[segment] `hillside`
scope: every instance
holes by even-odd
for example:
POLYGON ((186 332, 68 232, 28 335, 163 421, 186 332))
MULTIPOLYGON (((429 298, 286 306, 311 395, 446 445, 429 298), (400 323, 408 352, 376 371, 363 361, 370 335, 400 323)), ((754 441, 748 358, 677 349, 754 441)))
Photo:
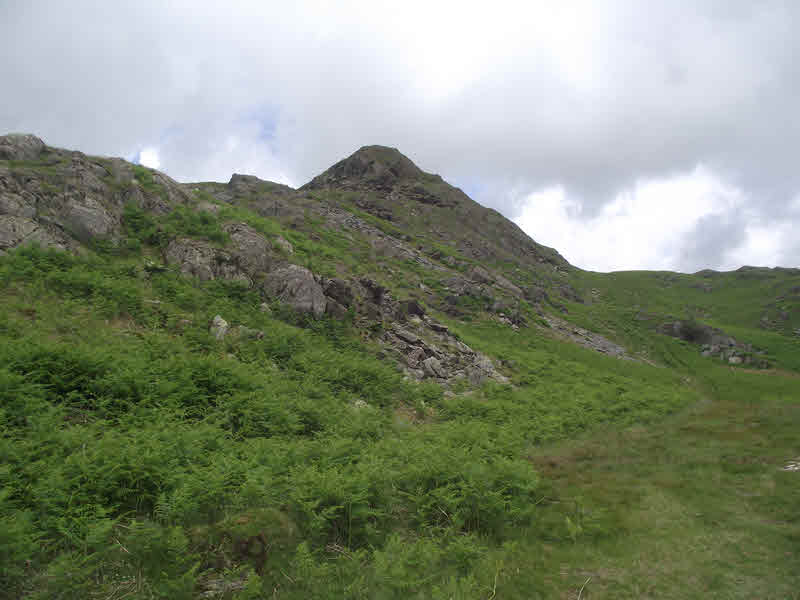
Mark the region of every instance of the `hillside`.
POLYGON ((123 161, 50 147, 34 136, 0 136, 0 508, 0 598, 575 598, 703 597, 790 598, 800 582, 793 555, 800 532, 795 497, 798 473, 782 468, 800 454, 795 432, 800 424, 800 270, 745 267, 731 273, 589 273, 571 266, 554 250, 537 244, 512 223, 389 147, 364 146, 297 190, 237 173, 227 182, 177 183, 165 174, 123 161))

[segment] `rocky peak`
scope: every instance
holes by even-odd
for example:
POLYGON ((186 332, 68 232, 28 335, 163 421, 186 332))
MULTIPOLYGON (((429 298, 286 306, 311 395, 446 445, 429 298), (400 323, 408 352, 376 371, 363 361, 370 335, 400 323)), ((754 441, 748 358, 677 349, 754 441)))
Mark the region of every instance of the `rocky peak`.
POLYGON ((362 147, 350 156, 340 161, 307 184, 303 188, 322 188, 332 186, 339 186, 350 187, 354 185, 388 191, 400 182, 424 177, 426 174, 407 157, 394 148, 376 145, 362 147))

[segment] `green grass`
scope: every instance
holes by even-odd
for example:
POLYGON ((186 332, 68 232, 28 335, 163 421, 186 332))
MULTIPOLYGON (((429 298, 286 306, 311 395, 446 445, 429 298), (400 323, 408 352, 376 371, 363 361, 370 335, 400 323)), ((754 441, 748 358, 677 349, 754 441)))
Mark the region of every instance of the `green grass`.
POLYGON ((800 421, 800 406, 795 399, 800 386, 798 379, 717 369, 707 375, 708 399, 656 426, 615 430, 532 450, 531 459, 548 485, 541 520, 557 524, 572 506, 575 541, 551 540, 541 544, 524 542, 515 552, 498 583, 497 597, 574 597, 588 579, 582 598, 796 598, 800 578, 795 555, 800 534, 800 517, 796 504, 798 474, 781 470, 787 461, 800 455, 797 432, 800 421))
POLYGON ((259 295, 241 286, 216 282, 201 284, 169 271, 148 274, 135 258, 77 256, 30 248, 0 258, 0 367, 3 534, 1 540, 3 594, 13 598, 24 592, 33 598, 107 596, 192 598, 211 581, 256 570, 248 579, 250 592, 286 598, 331 597, 489 597, 493 584, 506 585, 505 570, 524 543, 576 543, 566 517, 579 518, 544 499, 553 495, 531 458, 537 447, 599 427, 656 422, 698 399, 673 371, 613 360, 529 333, 513 338, 491 325, 461 326, 456 332, 467 342, 514 365, 515 387, 494 385, 448 397, 436 385, 407 383, 393 366, 378 359, 347 322, 318 321, 301 328, 258 311, 259 295), (263 340, 229 339, 219 343, 207 333, 213 315, 266 332, 263 340))
MULTIPOLYGON (((618 360, 550 337, 533 305, 517 305, 530 326, 515 332, 489 318, 484 300, 466 300, 462 321, 428 310, 466 344, 493 357, 512 384, 487 383, 478 389, 458 381, 446 392, 436 384, 409 382, 365 331, 356 330, 350 320, 309 320, 274 302, 265 314, 259 291, 226 281, 198 282, 169 269, 149 270, 144 259, 179 235, 227 244, 223 223, 242 220, 271 240, 281 235, 293 244, 294 254, 285 256, 323 275, 371 276, 400 298, 417 293, 420 281, 441 297, 447 272, 435 272, 413 261, 379 255, 364 236, 333 231, 309 213, 289 226, 240 207, 225 206, 215 215, 178 206, 160 217, 129 204, 122 213, 126 242, 101 244, 78 256, 30 247, 0 258, 0 598, 194 598, 225 581, 247 583, 231 589, 226 598, 739 598, 796 598, 799 580, 795 555, 800 532, 796 502, 798 475, 779 468, 799 455, 800 367, 794 301, 800 277, 792 271, 748 271, 704 277, 663 273, 541 275, 504 260, 493 265, 518 281, 553 288, 568 282, 591 303, 566 302, 570 321, 622 342, 645 361, 618 360), (698 346, 656 333, 658 323, 677 318, 698 319, 757 346, 777 369, 749 373, 700 356, 698 346), (219 342, 208 333, 214 315, 264 333, 263 339, 230 336, 219 342), (781 326, 760 327, 762 315, 779 315, 781 326)), ((136 165, 133 176, 146 193, 165 193, 148 169, 136 165)), ((359 211, 358 215, 391 235, 400 236, 397 226, 359 211)), ((445 255, 455 251, 429 237, 415 241, 445 255)), ((414 221, 422 229, 430 213, 414 221)))

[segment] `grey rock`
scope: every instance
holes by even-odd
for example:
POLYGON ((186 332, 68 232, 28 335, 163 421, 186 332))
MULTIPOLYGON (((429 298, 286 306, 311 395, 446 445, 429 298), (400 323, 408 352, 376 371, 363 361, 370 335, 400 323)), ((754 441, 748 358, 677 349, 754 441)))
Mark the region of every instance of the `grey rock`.
POLYGON ((469 275, 472 280, 480 283, 491 284, 493 281, 491 274, 483 267, 479 265, 474 265, 470 271, 469 275))
POLYGON ((294 253, 293 247, 291 243, 280 235, 275 238, 275 244, 282 250, 291 255, 294 253))
POLYGON ((231 237, 231 253, 235 260, 239 269, 243 271, 253 278, 257 275, 269 271, 274 263, 274 254, 270 245, 266 238, 250 226, 244 223, 228 223, 222 227, 231 237))
POLYGON ((265 313, 271 313, 271 309, 268 303, 264 302, 262 302, 259 306, 259 308, 260 312, 265 313))
POLYGON ((229 325, 220 315, 216 315, 213 319, 209 330, 212 335, 218 340, 223 340, 228 331, 229 325))
POLYGON ((0 160, 36 160, 45 149, 45 143, 39 138, 33 135, 27 134, 9 134, 0 137, 0 160))
POLYGON ((324 284, 324 292, 326 296, 333 299, 345 307, 350 307, 353 301, 353 293, 352 288, 343 280, 334 278, 332 279, 328 279, 324 284))
POLYGON ((197 210, 203 212, 207 212, 212 214, 216 214, 220 211, 220 206, 206 201, 200 201, 197 206, 197 210))
POLYGON ((446 333, 450 330, 446 325, 433 321, 428 322, 430 328, 434 331, 441 333, 446 333))
POLYGON ((425 373, 430 377, 445 378, 447 377, 447 373, 438 359, 434 357, 430 357, 422 361, 422 367, 425 373))
POLYGON ((393 331, 396 336, 402 340, 406 342, 411 344, 415 344, 419 343, 420 339, 418 336, 402 328, 395 324, 393 331))
POLYGON ((532 286, 525 290, 525 298, 534 303, 549 302, 549 297, 546 291, 543 287, 537 286, 532 286))
POLYGON ((270 272, 263 284, 264 291, 268 296, 277 298, 291 306, 296 310, 302 313, 310 313, 319 318, 325 313, 327 301, 322 288, 311 271, 298 265, 286 264, 275 269, 270 272))
POLYGON ((498 299, 494 301, 490 308, 491 312, 501 313, 509 309, 508 303, 498 299))
POLYGON ((467 354, 475 354, 474 350, 467 345, 462 342, 456 339, 455 344, 456 348, 462 353, 467 354))
POLYGON ((232 255, 213 246, 207 242, 188 238, 179 238, 170 243, 165 252, 165 257, 168 263, 178 265, 182 273, 196 277, 203 281, 218 279, 235 280, 251 285, 251 280, 239 267, 238 263, 232 255))
POLYGON ((582 304, 586 302, 575 289, 571 286, 567 284, 564 284, 559 287, 559 292, 562 297, 570 301, 582 304))
POLYGON ((494 283, 504 290, 519 298, 523 297, 523 291, 509 280, 503 276, 499 274, 494 274, 494 283))
POLYGON ((419 302, 413 299, 412 299, 401 302, 401 309, 405 314, 410 316, 415 315, 420 317, 424 316, 425 312, 424 308, 420 304, 419 302))
POLYGON ((327 298, 325 313, 337 319, 344 319, 348 313, 348 309, 337 301, 330 298, 327 298))
POLYGON ((425 358, 425 353, 423 349, 418 347, 413 347, 406 356, 406 361, 409 367, 413 368, 417 368, 422 360, 425 358))
POLYGON ((19 246, 30 243, 36 243, 46 247, 54 247, 62 250, 68 248, 68 242, 63 236, 51 231, 29 218, 6 215, 0 215, 0 253, 19 246))
POLYGON ((101 238, 109 236, 115 227, 115 220, 102 204, 92 197, 86 196, 82 198, 71 198, 67 203, 64 209, 62 218, 65 226, 72 232, 74 236, 82 242, 86 242, 94 238, 101 238))
POLYGON ((35 199, 28 200, 21 195, 12 192, 4 193, 0 192, 0 214, 9 215, 33 219, 36 213, 35 204, 35 199))
POLYGON ((386 288, 385 288, 373 280, 366 278, 362 278, 360 281, 361 285, 364 287, 368 294, 368 299, 375 304, 380 305, 383 301, 384 297, 387 292, 386 288))

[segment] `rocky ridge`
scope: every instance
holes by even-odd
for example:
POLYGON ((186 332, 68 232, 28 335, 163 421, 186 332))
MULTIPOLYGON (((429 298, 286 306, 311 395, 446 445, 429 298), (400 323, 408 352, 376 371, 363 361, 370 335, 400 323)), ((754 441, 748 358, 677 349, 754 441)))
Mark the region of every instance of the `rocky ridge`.
MULTIPOLYGON (((518 227, 494 211, 481 206, 437 176, 423 171, 394 148, 365 146, 298 189, 235 173, 227 183, 178 183, 162 173, 117 158, 95 157, 49 146, 31 134, 0 136, 0 253, 29 242, 78 253, 102 244, 115 248, 126 243, 126 207, 135 206, 157 222, 180 207, 218 222, 223 241, 158 229, 162 264, 202 281, 219 280, 234 281, 258 290, 265 302, 282 302, 302 315, 351 319, 364 332, 380 332, 375 338, 410 377, 446 382, 463 377, 475 385, 487 379, 508 381, 491 359, 462 343, 433 314, 459 319, 481 314, 512 330, 542 326, 540 332, 617 358, 635 358, 622 345, 552 313, 568 314, 570 305, 591 304, 599 291, 581 292, 564 276, 575 270, 558 253, 531 240, 518 227), (297 254, 287 232, 297 231, 313 240, 320 230, 338 233, 362 247, 377 268, 365 273, 339 265, 337 274, 322 274, 297 254), (277 223, 275 233, 237 216, 241 207, 277 223), (405 288, 393 284, 405 278, 405 288)), ((754 348, 708 327, 699 351, 735 364, 757 362, 754 348)), ((676 320, 661 332, 684 339, 686 328, 676 320)), ((740 269, 742 277, 767 277, 763 269, 740 269)), ((700 274, 707 282, 717 277, 711 272, 700 274)), ((713 284, 701 282, 704 292, 711 293, 713 284)))

